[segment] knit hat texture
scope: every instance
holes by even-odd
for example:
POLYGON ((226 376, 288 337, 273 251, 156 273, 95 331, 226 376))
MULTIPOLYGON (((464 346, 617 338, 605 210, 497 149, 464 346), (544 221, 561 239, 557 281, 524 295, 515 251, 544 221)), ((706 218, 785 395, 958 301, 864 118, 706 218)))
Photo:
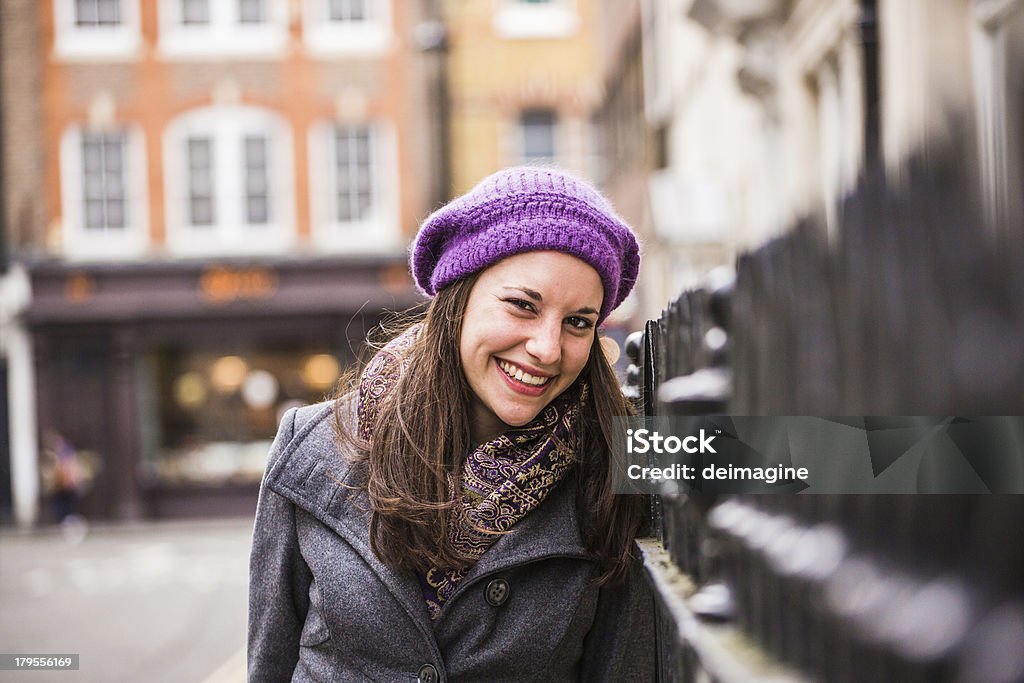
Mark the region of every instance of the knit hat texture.
POLYGON ((458 280, 490 266, 507 257, 531 251, 552 250, 570 254, 590 264, 599 274, 605 290, 599 323, 625 299, 634 286, 639 268, 639 248, 633 232, 614 211, 607 200, 590 184, 561 170, 545 167, 513 167, 488 176, 466 194, 455 199, 429 216, 421 227, 412 248, 410 261, 413 275, 420 289, 429 296, 458 280))

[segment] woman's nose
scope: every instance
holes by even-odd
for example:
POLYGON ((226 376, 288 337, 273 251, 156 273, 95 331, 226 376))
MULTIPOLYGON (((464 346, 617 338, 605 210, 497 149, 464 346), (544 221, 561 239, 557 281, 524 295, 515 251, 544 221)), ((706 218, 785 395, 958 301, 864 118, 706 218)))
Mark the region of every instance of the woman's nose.
POLYGON ((552 365, 559 363, 561 356, 561 324, 542 323, 535 326, 526 344, 526 350, 539 364, 552 365))

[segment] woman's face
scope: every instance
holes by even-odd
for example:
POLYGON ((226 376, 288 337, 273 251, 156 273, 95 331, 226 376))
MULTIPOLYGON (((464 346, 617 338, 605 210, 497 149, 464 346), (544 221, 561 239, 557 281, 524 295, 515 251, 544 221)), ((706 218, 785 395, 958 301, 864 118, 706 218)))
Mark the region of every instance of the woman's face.
POLYGON ((474 396, 470 410, 472 436, 477 443, 493 438, 508 428, 526 425, 548 404, 575 381, 586 364, 594 340, 596 324, 603 300, 603 288, 597 270, 578 258, 557 251, 537 251, 508 257, 481 273, 470 292, 463 319, 460 343, 460 355, 466 377, 474 396))

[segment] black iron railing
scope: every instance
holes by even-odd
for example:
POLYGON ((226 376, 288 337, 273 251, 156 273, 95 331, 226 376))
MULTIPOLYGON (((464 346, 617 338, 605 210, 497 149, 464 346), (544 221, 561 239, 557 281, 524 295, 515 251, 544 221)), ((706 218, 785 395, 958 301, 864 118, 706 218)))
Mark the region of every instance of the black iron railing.
MULTIPOLYGON (((969 177, 954 159, 942 165, 910 164, 897 188, 879 178, 865 181, 843 206, 842 234, 830 245, 814 220, 737 261, 734 274, 716 272, 705 287, 683 293, 626 345, 633 363, 628 376, 648 415, 1024 415, 1024 226, 1011 236, 987 233, 972 200, 969 177)), ((659 647, 663 681, 817 680, 822 681, 1024 681, 1024 497, 992 495, 794 495, 727 496, 668 489, 653 503, 658 542, 645 544, 649 574, 659 596, 659 647)), ((984 462, 968 463, 990 489, 998 491, 1000 482, 985 478, 984 462)), ((917 482, 926 491, 931 474, 923 464, 917 482)))

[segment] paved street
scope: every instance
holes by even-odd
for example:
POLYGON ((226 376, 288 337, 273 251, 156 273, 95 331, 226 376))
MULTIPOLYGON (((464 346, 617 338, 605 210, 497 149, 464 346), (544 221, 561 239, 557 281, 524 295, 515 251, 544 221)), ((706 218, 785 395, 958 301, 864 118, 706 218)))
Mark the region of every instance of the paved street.
POLYGON ((78 681, 101 682, 124 681, 223 683, 243 681, 247 567, 251 519, 92 527, 82 541, 73 543, 54 530, 27 535, 8 530, 0 533, 0 653, 60 654, 80 653, 80 672, 0 672, 0 681, 78 681))

